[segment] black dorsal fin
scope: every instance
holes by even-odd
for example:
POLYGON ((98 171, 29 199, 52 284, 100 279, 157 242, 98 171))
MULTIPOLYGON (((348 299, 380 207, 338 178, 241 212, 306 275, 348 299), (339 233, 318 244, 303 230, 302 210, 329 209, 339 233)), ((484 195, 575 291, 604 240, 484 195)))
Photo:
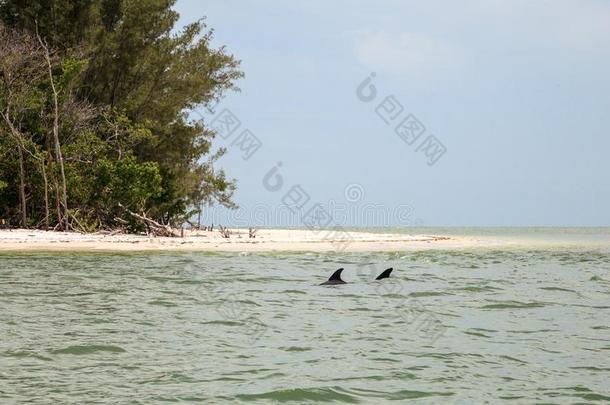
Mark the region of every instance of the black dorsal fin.
POLYGON ((389 268, 385 270, 376 278, 376 280, 380 280, 385 278, 389 278, 391 273, 393 270, 393 268, 389 268))
POLYGON ((341 274, 344 269, 345 268, 340 268, 334 272, 330 277, 328 280, 329 281, 343 281, 341 278, 341 274))

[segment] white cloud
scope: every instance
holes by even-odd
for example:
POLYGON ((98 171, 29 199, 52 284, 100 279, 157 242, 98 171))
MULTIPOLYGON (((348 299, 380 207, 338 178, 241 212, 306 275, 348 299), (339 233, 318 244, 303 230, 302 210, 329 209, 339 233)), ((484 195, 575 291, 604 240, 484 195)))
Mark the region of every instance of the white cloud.
POLYGON ((464 65, 465 61, 464 53, 458 48, 445 40, 417 33, 405 32, 398 34, 390 34, 386 32, 376 32, 357 35, 354 47, 355 54, 359 61, 370 70, 397 75, 434 76, 445 76, 449 73, 453 73, 464 65))

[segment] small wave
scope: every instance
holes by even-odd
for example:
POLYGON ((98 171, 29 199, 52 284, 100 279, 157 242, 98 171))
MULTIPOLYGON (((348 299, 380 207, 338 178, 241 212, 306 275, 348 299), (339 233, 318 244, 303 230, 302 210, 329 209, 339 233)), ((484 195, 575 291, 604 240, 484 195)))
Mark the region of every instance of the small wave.
POLYGON ((436 396, 451 396, 455 394, 451 392, 441 392, 423 391, 403 390, 398 392, 390 393, 387 397, 388 399, 393 400, 400 400, 422 398, 436 396))
POLYGON ((211 321, 203 322, 203 324, 210 325, 217 325, 236 326, 241 326, 242 324, 243 323, 238 321, 220 320, 215 320, 211 321))
POLYGON ((25 351, 19 351, 13 352, 10 351, 3 353, 3 356, 9 357, 22 358, 33 358, 38 360, 47 361, 52 361, 52 359, 47 357, 45 357, 36 353, 25 351))
POLYGON ((280 402, 301 401, 331 402, 338 401, 348 403, 359 403, 358 398, 345 392, 335 387, 330 388, 311 388, 307 389, 303 388, 288 389, 272 391, 258 394, 244 394, 236 395, 235 398, 246 401, 267 400, 280 402))
POLYGON ((475 353, 465 353, 453 352, 441 353, 433 352, 424 353, 414 354, 415 357, 431 358, 440 359, 447 359, 465 357, 484 358, 485 356, 481 354, 475 353))
POLYGON ((422 291, 418 292, 414 292, 409 294, 410 296, 415 297, 419 297, 438 296, 452 295, 454 294, 438 291, 422 291))
POLYGON ((159 300, 153 300, 148 302, 149 305, 153 305, 169 307, 175 307, 178 305, 170 301, 163 300, 157 299, 159 300))
POLYGON ((355 389, 351 391, 354 394, 358 394, 359 397, 372 398, 381 398, 393 401, 402 401, 412 399, 416 399, 437 396, 451 396, 455 394, 452 392, 440 392, 430 391, 408 390, 402 390, 391 392, 387 392, 365 389, 355 389))
MULTIPOLYGON (((358 381, 362 380, 381 381, 385 381, 389 378, 387 376, 379 374, 373 375, 367 375, 350 377, 336 378, 333 381, 337 382, 342 381, 358 381)), ((402 379, 415 379, 417 378, 414 374, 410 373, 397 373, 393 376, 402 379)))
POLYGON ((570 367, 570 369, 579 370, 583 370, 601 372, 610 372, 610 368, 601 367, 589 366, 582 366, 578 367, 570 367))
POLYGON ((405 295, 397 293, 386 293, 388 294, 383 294, 379 297, 388 298, 405 299, 406 297, 405 295))
POLYGON ((577 293, 576 291, 569 289, 557 287, 552 286, 550 287, 540 287, 540 289, 550 291, 559 291, 568 292, 577 293))
POLYGON ((586 393, 588 394, 577 395, 583 399, 590 401, 610 401, 610 396, 607 396, 595 393, 586 393))
POLYGON ((351 308, 350 311, 361 312, 377 312, 377 310, 375 309, 370 308, 366 307, 357 307, 355 308, 351 308))
POLYGON ((560 354, 563 352, 559 351, 551 350, 547 348, 541 347, 538 348, 538 349, 544 352, 554 354, 560 354))
POLYGON ((527 364, 529 363, 525 361, 517 358, 506 355, 500 355, 499 357, 503 359, 509 360, 515 362, 522 364, 527 364))
POLYGON ((486 309, 513 309, 534 308, 545 307, 546 305, 545 303, 537 302, 530 302, 508 301, 499 302, 482 306, 481 308, 486 309))
POLYGON ((569 396, 578 397, 588 401, 610 401, 610 396, 599 394, 594 392, 590 389, 586 387, 578 386, 572 387, 566 387, 560 389, 567 391, 573 391, 577 393, 569 396))
POLYGON ((525 397, 521 396, 505 395, 507 396, 500 396, 497 398, 504 400, 515 400, 522 399, 525 397))
POLYGON ((120 353, 126 352, 127 351, 118 346, 108 345, 74 345, 68 347, 51 351, 52 354, 61 354, 84 355, 91 354, 99 352, 120 353))
POLYGON ((479 332, 469 331, 464 331, 464 333, 470 335, 474 336, 481 337, 489 338, 490 336, 479 332))
POLYGON ((307 293, 303 291, 299 290, 286 290, 283 292, 288 293, 298 294, 307 295, 307 293))
POLYGON ((499 330, 494 330, 482 328, 473 328, 470 330, 480 331, 484 332, 497 333, 498 331, 499 330))
POLYGON ((489 292, 501 290, 500 288, 489 286, 466 286, 468 287, 456 288, 452 289, 452 291, 458 291, 477 292, 489 292))
POLYGON ((281 347, 278 349, 283 350, 289 352, 301 352, 313 350, 312 349, 311 347, 303 347, 291 346, 289 347, 281 347))
POLYGON ((559 332, 559 330, 555 329, 541 329, 537 330, 513 330, 507 331, 511 333, 526 334, 542 333, 555 332, 559 332))
POLYGON ((403 362, 399 359, 394 358, 377 357, 375 358, 371 358, 370 360, 374 361, 387 362, 395 363, 399 363, 403 362))
POLYGON ((210 284, 210 282, 202 280, 195 280, 188 279, 184 280, 181 280, 176 282, 176 284, 183 285, 203 285, 210 284))

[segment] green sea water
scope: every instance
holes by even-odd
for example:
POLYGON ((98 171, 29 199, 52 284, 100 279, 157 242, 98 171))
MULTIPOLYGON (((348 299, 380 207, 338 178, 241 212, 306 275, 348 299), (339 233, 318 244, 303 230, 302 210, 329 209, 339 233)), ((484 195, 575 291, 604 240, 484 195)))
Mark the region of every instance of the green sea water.
POLYGON ((596 229, 431 229, 419 233, 513 238, 521 242, 509 248, 481 248, 373 253, 297 253, 233 254, 173 253, 96 254, 70 253, 0 253, 0 404, 112 404, 203 403, 371 403, 473 404, 482 403, 610 403, 610 230, 596 229), (342 277, 350 284, 331 287, 318 287, 337 267, 346 267, 342 277), (390 265, 395 268, 391 278, 379 283, 371 280, 390 265))

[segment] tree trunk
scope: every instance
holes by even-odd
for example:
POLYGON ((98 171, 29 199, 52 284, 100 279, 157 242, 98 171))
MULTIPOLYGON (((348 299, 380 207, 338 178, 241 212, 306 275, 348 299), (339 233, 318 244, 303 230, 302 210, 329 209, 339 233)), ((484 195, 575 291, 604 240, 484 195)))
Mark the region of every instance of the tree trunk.
POLYGON ((16 141, 19 153, 20 185, 20 189, 19 193, 20 197, 22 216, 22 221, 24 228, 27 220, 25 189, 24 151, 25 152, 40 163, 45 188, 44 192, 45 208, 45 230, 48 230, 49 224, 48 186, 48 182, 46 172, 46 168, 44 154, 44 150, 42 156, 39 156, 34 152, 29 151, 24 144, 24 136, 21 131, 21 128, 17 129, 10 118, 10 108, 8 107, 5 115, 0 110, 0 115, 4 119, 8 126, 11 134, 16 141))
POLYGON ((52 157, 50 149, 50 144, 49 149, 47 153, 49 158, 51 179, 55 197, 55 207, 58 225, 62 223, 62 217, 60 204, 59 187, 57 180, 54 163, 52 157))
POLYGON ((54 196, 55 202, 55 212, 57 219, 58 224, 62 223, 62 218, 60 206, 59 188, 56 176, 56 171, 51 149, 51 141, 47 135, 47 153, 46 153, 49 164, 49 171, 51 186, 50 188, 54 196))
POLYGON ((37 32, 38 39, 44 51, 47 64, 49 78, 52 90, 54 111, 53 122, 53 133, 56 158, 60 168, 60 172, 62 183, 62 204, 64 209, 63 221, 64 219, 63 229, 68 231, 69 223, 67 196, 67 189, 63 157, 59 137, 59 120, 58 93, 53 78, 52 67, 49 50, 47 46, 37 32))
POLYGON ((198 212, 198 230, 202 229, 201 228, 201 220, 202 208, 202 204, 200 204, 198 212))
POLYGON ((54 89, 54 106, 55 110, 54 115, 53 134, 54 136, 56 157, 59 164, 61 177, 62 195, 62 202, 64 209, 64 224, 63 226, 64 230, 68 230, 68 222, 69 218, 68 213, 67 190, 66 180, 64 166, 63 156, 61 151, 61 147, 58 134, 58 108, 57 95, 54 89))
POLYGON ((43 178, 44 186, 44 194, 45 214, 45 231, 49 231, 49 209, 48 186, 48 182, 44 158, 43 159, 41 163, 41 170, 43 178))
POLYGON ((22 227, 26 228, 27 222, 26 199, 25 192, 25 177, 24 162, 24 158, 22 148, 18 145, 19 157, 19 175, 20 183, 19 192, 21 205, 22 221, 22 227))

